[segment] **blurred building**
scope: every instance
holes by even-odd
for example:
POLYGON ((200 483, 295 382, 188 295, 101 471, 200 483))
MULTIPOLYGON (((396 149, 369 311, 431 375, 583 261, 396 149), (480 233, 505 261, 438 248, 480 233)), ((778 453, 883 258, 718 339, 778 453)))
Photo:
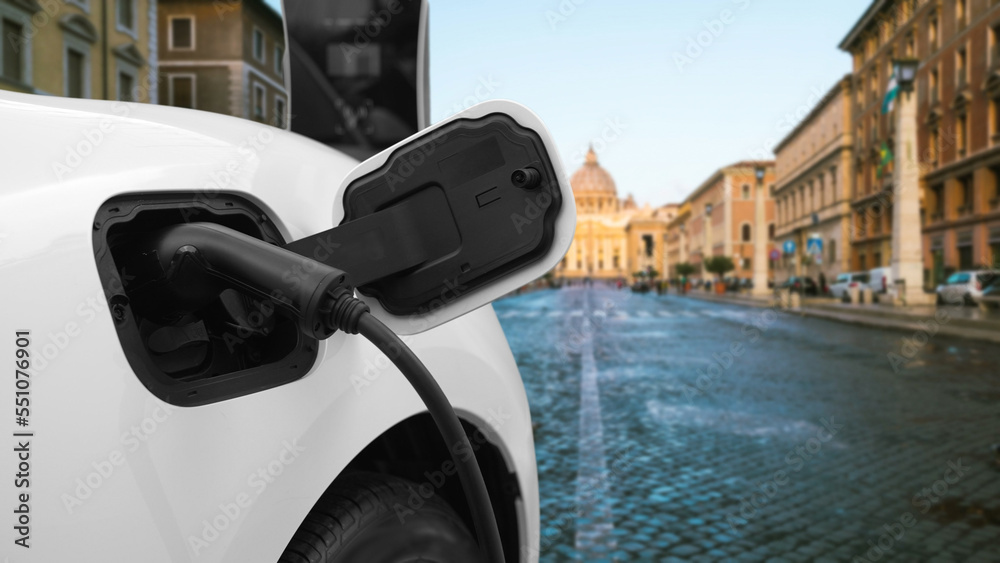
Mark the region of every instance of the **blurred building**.
POLYGON ((688 201, 679 205, 675 217, 667 224, 667 230, 664 236, 666 253, 666 265, 665 270, 667 278, 672 280, 680 278, 676 265, 690 262, 690 246, 687 235, 686 228, 691 215, 691 205, 688 201))
POLYGON ((150 77, 155 81, 157 61, 156 27, 157 23, 156 0, 0 0, 0 88, 19 92, 80 98, 157 102, 157 89, 151 86, 150 77))
POLYGON ((667 236, 677 250, 678 262, 690 262, 696 269, 694 276, 711 277, 704 269, 704 261, 711 256, 726 256, 732 258, 736 269, 728 275, 741 278, 749 278, 753 275, 754 241, 754 229, 763 228, 768 230, 768 252, 773 249, 774 229, 774 201, 771 196, 775 179, 774 161, 761 162, 743 161, 719 169, 687 198, 682 206, 683 212, 678 216, 687 218, 673 222, 667 236), (765 170, 764 182, 765 190, 765 225, 756 225, 754 191, 757 180, 755 174, 757 166, 763 166, 765 170))
POLYGON ((287 124, 288 96, 284 83, 285 43, 282 17, 261 0, 158 0, 160 70, 159 95, 161 104, 204 110, 235 116, 283 127, 287 124))
POLYGON ((675 216, 677 206, 669 205, 654 209, 647 204, 640 208, 630 194, 625 200, 619 199, 615 182, 609 173, 599 165, 596 153, 591 149, 587 152, 585 164, 570 178, 578 213, 575 238, 567 254, 555 270, 556 277, 567 279, 599 279, 610 280, 630 277, 638 271, 648 272, 652 270, 661 275, 665 267, 663 243, 667 223, 675 216))
MULTIPOLYGON (((891 233, 892 162, 885 163, 883 145, 894 146, 895 114, 883 115, 881 109, 894 58, 916 58, 920 60, 916 89, 918 108, 918 149, 921 168, 922 223, 925 285, 931 287, 942 282, 954 270, 1000 263, 1000 209, 997 190, 1000 164, 1000 3, 992 0, 875 0, 839 46, 853 57, 853 129, 855 133, 854 226, 859 233, 891 233)), ((858 245, 853 267, 860 270, 890 264, 890 247, 871 239, 858 245)))
POLYGON ((795 275, 817 276, 821 271, 830 282, 839 274, 851 269, 851 240, 860 253, 881 252, 888 234, 880 230, 870 231, 851 231, 852 208, 851 173, 853 162, 853 135, 851 110, 852 94, 852 81, 849 75, 838 82, 803 120, 776 148, 774 199, 776 212, 776 242, 781 249, 786 241, 792 241, 796 247, 795 256, 784 256, 776 274, 779 280, 795 275), (809 240, 822 240, 820 254, 807 254, 809 240))

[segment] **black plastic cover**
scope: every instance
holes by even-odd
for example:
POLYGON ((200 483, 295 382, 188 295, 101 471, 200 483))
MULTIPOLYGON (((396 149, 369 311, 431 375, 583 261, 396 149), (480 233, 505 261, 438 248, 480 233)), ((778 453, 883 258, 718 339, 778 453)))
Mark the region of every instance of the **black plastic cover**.
MULTIPOLYGON (((361 292, 376 297, 387 311, 400 316, 427 312, 540 259, 551 247, 562 198, 556 174, 541 138, 506 115, 497 113, 476 119, 459 119, 395 151, 381 168, 350 183, 344 194, 345 218, 341 226, 402 204, 419 219, 410 224, 418 226, 430 219, 436 226, 436 236, 428 243, 426 228, 404 235, 430 247, 428 260, 414 268, 358 287, 361 292)), ((339 266, 352 275, 350 266, 339 266)))

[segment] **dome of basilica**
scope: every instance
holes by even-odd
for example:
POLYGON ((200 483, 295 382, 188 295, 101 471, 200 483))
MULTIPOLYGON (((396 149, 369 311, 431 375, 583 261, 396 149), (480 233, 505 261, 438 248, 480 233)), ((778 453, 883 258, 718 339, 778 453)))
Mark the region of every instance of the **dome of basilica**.
POLYGON ((616 185, 610 174, 598 164, 597 156, 592 147, 588 151, 584 165, 572 175, 570 181, 572 189, 575 194, 595 194, 617 196, 616 185))

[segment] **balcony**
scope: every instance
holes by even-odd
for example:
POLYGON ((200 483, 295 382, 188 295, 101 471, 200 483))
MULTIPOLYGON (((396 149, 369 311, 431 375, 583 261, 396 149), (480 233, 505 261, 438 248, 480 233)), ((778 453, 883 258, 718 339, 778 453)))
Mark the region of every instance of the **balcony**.
POLYGON ((990 50, 990 66, 991 70, 994 70, 1000 68, 1000 43, 996 43, 990 50))
POLYGON ((990 200, 989 201, 989 207, 991 211, 995 211, 999 209, 1000 209, 1000 197, 995 197, 990 200))
POLYGON ((936 223, 944 220, 944 215, 943 211, 936 211, 930 215, 930 223, 936 223))
POLYGON ((935 87, 930 89, 930 105, 938 105, 940 96, 938 88, 935 87))
POLYGON ((965 69, 961 69, 958 76, 956 88, 959 91, 966 89, 968 85, 967 73, 965 69))
POLYGON ((972 205, 962 205, 957 208, 957 216, 960 217, 971 215, 973 211, 972 205))

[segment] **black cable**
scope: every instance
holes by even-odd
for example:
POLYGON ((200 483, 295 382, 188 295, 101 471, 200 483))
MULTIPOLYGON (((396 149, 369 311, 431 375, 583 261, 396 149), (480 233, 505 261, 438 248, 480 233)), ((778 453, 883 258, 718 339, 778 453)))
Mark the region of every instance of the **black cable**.
POLYGON ((456 454, 462 451, 475 452, 453 407, 436 381, 421 361, 399 337, 370 313, 367 305, 355 298, 344 287, 334 291, 334 302, 329 317, 331 324, 350 334, 360 334, 381 350, 399 369, 423 401, 447 445, 465 492, 481 549, 490 563, 504 563, 504 556, 498 527, 487 488, 475 455, 462 457, 456 454))

